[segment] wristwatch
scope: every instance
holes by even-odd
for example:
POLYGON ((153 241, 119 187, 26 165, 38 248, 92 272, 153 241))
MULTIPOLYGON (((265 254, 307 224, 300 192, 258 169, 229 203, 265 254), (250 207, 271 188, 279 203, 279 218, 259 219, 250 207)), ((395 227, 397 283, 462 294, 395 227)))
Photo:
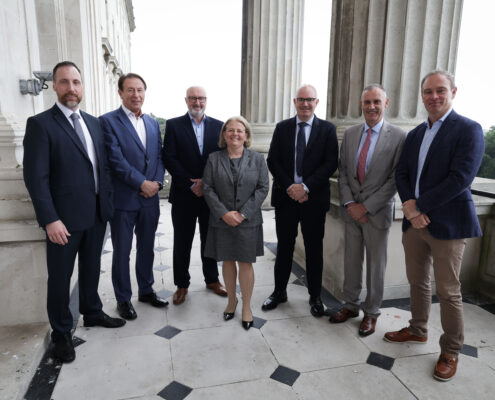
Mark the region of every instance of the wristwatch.
POLYGON ((154 181, 157 183, 158 183, 159 187, 159 191, 163 189, 163 184, 160 182, 158 181, 154 181))

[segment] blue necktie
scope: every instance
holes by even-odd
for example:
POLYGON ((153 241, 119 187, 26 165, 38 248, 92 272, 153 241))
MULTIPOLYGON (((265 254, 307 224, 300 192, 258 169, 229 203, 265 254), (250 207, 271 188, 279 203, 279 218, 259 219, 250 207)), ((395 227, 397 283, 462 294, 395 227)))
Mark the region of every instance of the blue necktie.
POLYGON ((296 171, 297 175, 302 177, 302 170, 303 166, 304 154, 306 147, 305 128, 308 124, 305 122, 301 122, 297 124, 299 125, 299 130, 297 138, 296 147, 296 171))

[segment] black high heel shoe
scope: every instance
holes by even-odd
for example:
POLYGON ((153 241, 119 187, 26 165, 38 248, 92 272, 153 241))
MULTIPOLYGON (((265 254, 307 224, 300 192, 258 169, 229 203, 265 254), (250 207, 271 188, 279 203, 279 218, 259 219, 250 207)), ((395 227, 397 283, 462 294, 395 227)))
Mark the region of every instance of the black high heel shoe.
POLYGON ((253 325, 253 320, 249 321, 244 321, 243 319, 242 324, 242 325, 245 330, 249 330, 253 325))
POLYGON ((235 312, 238 302, 238 301, 236 298, 236 303, 234 309, 234 311, 232 313, 226 312, 223 313, 224 320, 227 321, 228 321, 234 318, 235 312))

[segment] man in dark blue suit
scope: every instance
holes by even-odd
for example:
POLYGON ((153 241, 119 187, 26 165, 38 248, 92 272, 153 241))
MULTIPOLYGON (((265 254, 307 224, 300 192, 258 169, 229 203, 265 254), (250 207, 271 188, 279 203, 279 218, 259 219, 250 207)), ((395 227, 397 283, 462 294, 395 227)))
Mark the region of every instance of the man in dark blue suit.
POLYGON ((102 132, 97 119, 78 108, 83 95, 83 86, 79 69, 74 63, 66 61, 55 65, 53 72, 53 87, 58 99, 52 109, 28 118, 24 140, 24 179, 35 209, 38 222, 46 231, 48 280, 47 301, 48 317, 53 330, 51 335, 54 355, 63 362, 71 362, 76 358, 71 335, 73 318, 69 308, 70 294, 70 282, 76 256, 78 255, 79 310, 84 317, 84 326, 101 326, 112 328, 124 325, 125 321, 110 317, 102 311, 102 304, 97 292, 100 272, 100 260, 106 224, 113 212, 111 181, 107 164, 102 132))
POLYGON ((153 307, 164 307, 169 303, 156 295, 152 287, 154 282, 153 269, 155 233, 157 228, 160 213, 158 192, 163 186, 164 168, 161 156, 161 135, 157 121, 142 112, 141 108, 145 98, 146 84, 142 77, 132 72, 120 77, 118 82, 119 94, 122 100, 122 107, 101 116, 100 121, 103 129, 110 167, 112 171, 115 194, 115 212, 111 222, 111 235, 113 247, 112 272, 112 280, 117 302, 117 308, 121 316, 128 320, 136 319, 137 314, 131 302, 132 295, 129 262, 134 230, 136 235, 136 275, 138 286, 138 301, 150 303, 153 307))
POLYGON ((421 83, 422 99, 428 115, 428 119, 408 134, 396 172, 396 182, 399 195, 403 204, 403 241, 406 263, 406 271, 411 290, 411 318, 409 326, 398 331, 386 333, 384 339, 391 342, 405 342, 422 343, 427 341, 427 325, 431 302, 430 271, 432 264, 436 283, 436 293, 439 300, 443 333, 440 338, 441 353, 433 374, 434 378, 443 381, 449 380, 455 375, 458 361, 458 355, 463 345, 463 317, 461 287, 459 276, 466 238, 477 237, 482 234, 470 191, 470 186, 480 166, 484 150, 484 136, 479 124, 456 113, 451 106, 457 90, 453 75, 446 71, 436 70, 426 74, 421 83))
POLYGON ((275 283, 275 290, 265 301, 262 306, 263 311, 276 308, 278 304, 287 301, 287 294, 286 290, 291 271, 294 246, 300 222, 306 255, 306 273, 308 286, 310 310, 312 315, 318 317, 324 315, 324 307, 320 298, 321 291, 323 260, 323 244, 325 217, 330 205, 330 177, 336 170, 338 163, 338 145, 335 126, 329 122, 315 117, 314 111, 318 103, 316 89, 310 85, 304 85, 298 91, 294 102, 297 113, 295 117, 279 122, 276 126, 270 146, 267 161, 268 167, 273 176, 272 198, 271 203, 275 208, 276 231, 278 242, 274 271, 275 283))
POLYGON ((208 228, 209 210, 203 196, 202 179, 203 171, 210 153, 219 150, 218 144, 219 136, 223 123, 205 114, 207 99, 205 90, 201 87, 194 86, 187 89, 185 100, 189 111, 183 116, 167 120, 163 151, 163 158, 166 168, 172 176, 169 201, 172 205, 171 215, 174 228, 173 266, 174 274, 174 282, 177 288, 172 300, 176 305, 184 303, 190 282, 189 266, 191 249, 197 221, 199 222, 200 236, 200 247, 203 271, 206 287, 221 296, 227 296, 226 292, 218 279, 218 269, 216 260, 204 257, 204 250, 208 228))

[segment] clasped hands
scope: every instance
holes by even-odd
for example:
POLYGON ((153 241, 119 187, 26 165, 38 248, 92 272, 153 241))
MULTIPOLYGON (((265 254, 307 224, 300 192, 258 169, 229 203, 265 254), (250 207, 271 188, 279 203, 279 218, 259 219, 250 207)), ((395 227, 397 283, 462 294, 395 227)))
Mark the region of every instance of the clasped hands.
POLYGON ((292 184, 287 190, 287 194, 288 194, 290 198, 300 203, 302 203, 306 202, 309 198, 307 193, 304 188, 305 187, 301 184, 292 184))
POLYGON ((229 211, 222 216, 222 220, 227 224, 232 227, 235 227, 242 223, 245 218, 242 215, 242 214, 237 211, 229 211))
POLYGON ((202 197, 203 195, 203 190, 202 179, 198 178, 194 179, 190 179, 191 182, 193 182, 193 184, 190 189, 197 197, 202 197))
POLYGON ((146 198, 150 198, 154 196, 159 190, 159 186, 158 182, 146 180, 143 180, 145 181, 141 184, 140 191, 140 195, 146 198))
POLYGON ((431 222, 426 214, 420 212, 416 207, 416 199, 410 199, 402 204, 402 209, 405 217, 412 225, 416 229, 420 229, 426 227, 431 222))
POLYGON ((362 203, 352 202, 348 204, 347 203, 346 209, 348 214, 352 219, 361 223, 367 223, 368 219, 366 215, 368 211, 367 210, 365 206, 362 203))

